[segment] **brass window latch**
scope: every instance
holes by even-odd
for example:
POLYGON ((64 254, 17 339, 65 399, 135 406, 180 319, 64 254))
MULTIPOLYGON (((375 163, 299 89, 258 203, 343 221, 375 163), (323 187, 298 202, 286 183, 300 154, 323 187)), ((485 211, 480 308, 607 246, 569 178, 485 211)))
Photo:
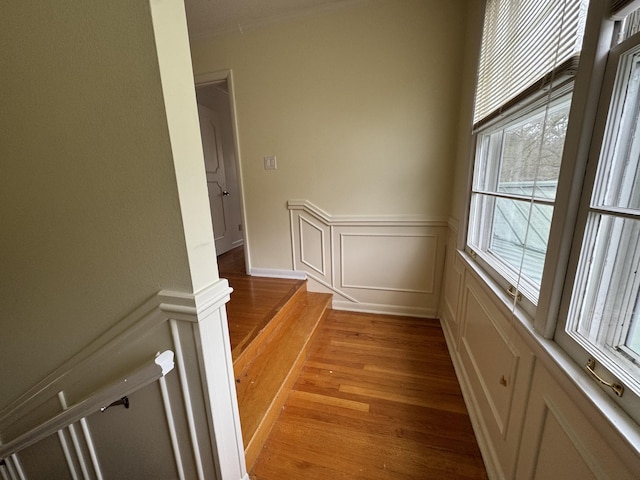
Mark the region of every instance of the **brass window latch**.
POLYGON ((624 391, 624 387, 621 383, 617 382, 608 382, 601 377, 596 373, 594 369, 596 364, 595 359, 589 358, 585 367, 588 373, 596 380, 600 383, 612 389, 618 397, 622 397, 624 391))
POLYGON ((509 285, 508 289, 506 291, 510 297, 514 299, 518 302, 522 300, 522 296, 513 285, 509 285))

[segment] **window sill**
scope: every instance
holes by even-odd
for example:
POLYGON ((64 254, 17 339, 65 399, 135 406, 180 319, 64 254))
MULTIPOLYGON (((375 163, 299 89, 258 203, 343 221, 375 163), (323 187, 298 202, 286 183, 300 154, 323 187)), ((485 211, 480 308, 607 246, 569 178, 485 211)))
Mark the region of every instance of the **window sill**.
POLYGON ((517 303, 483 268, 465 251, 457 250, 459 254, 468 268, 492 293, 496 300, 496 304, 504 315, 509 318, 513 317, 519 322, 533 326, 533 319, 529 314, 519 307, 517 303))

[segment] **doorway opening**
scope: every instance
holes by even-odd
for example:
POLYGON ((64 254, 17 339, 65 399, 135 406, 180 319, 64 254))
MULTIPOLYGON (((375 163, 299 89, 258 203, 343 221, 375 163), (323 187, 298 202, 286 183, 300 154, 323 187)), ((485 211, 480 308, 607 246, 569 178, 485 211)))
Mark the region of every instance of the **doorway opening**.
POLYGON ((208 75, 204 78, 196 78, 196 94, 205 162, 206 177, 216 250, 218 256, 240 246, 244 246, 246 273, 250 267, 248 247, 246 239, 246 224, 243 199, 240 163, 237 136, 231 72, 223 72, 219 74, 208 75))

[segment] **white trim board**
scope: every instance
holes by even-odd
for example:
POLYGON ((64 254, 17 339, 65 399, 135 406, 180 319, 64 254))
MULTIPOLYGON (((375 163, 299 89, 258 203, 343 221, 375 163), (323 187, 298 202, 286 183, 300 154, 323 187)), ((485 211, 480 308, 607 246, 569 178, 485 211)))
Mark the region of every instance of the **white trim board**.
POLYGON ((250 268, 250 276, 273 278, 280 278, 287 279, 306 280, 307 278, 307 273, 303 271, 295 270, 278 269, 262 268, 250 268))
POLYGON ((411 317, 422 318, 437 319, 437 311, 431 308, 409 307, 390 305, 386 305, 367 303, 357 303, 346 301, 337 300, 333 299, 332 308, 336 310, 349 311, 354 312, 404 316, 411 317))
POLYGON ((469 381, 466 372, 460 364, 459 358, 455 349, 455 343, 452 337, 449 329, 447 323, 441 320, 441 324, 447 346, 458 381, 474 432, 489 479, 495 479, 499 478, 496 454, 485 426, 482 417, 479 413, 479 408, 475 397, 469 385, 469 381))
POLYGON ((288 210, 305 210, 327 225, 363 225, 374 226, 378 225, 387 226, 408 226, 412 225, 421 226, 432 226, 443 227, 448 226, 449 217, 428 217, 417 215, 333 215, 323 210, 319 207, 307 200, 288 200, 287 204, 288 210))

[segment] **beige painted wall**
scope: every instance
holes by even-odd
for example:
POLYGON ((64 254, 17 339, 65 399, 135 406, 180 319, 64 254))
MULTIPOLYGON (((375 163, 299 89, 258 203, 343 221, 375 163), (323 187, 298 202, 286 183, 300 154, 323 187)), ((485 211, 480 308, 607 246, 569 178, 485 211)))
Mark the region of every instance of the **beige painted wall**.
POLYGON ((469 4, 465 29, 465 39, 464 60, 460 90, 460 116, 458 130, 458 134, 455 177, 451 200, 451 217, 458 221, 464 218, 467 206, 469 174, 468 165, 472 158, 472 138, 470 134, 473 124, 474 98, 482 35, 485 1, 477 0, 469 4))
POLYGON ((410 0, 381 0, 366 4, 217 37, 192 39, 192 55, 195 75, 232 68, 234 74, 248 238, 253 268, 292 268, 289 220, 286 203, 289 199, 307 199, 333 215, 417 215, 440 219, 449 216, 456 149, 460 81, 464 41, 461 32, 465 24, 466 1, 410 0), (263 170, 263 156, 277 155, 278 171, 263 170))
MULTIPOLYGON (((175 173, 179 169, 183 187, 206 200, 205 175, 189 165, 201 165, 203 159, 183 160, 190 151, 197 155, 197 121, 185 32, 181 45, 170 38, 178 62, 173 67, 174 77, 163 84, 182 106, 182 124, 195 126, 188 135, 169 127, 161 82, 149 1, 113 0, 106 2, 79 2, 63 0, 55 2, 11 2, 4 5, 0 19, 0 42, 2 49, 0 112, 0 300, 0 409, 162 288, 192 293, 216 276, 210 225, 185 238, 175 173), (188 264, 211 257, 214 267, 192 278, 188 264), (196 250, 207 251, 197 259, 196 250), (183 87, 178 86, 181 71, 183 87), (174 157, 181 168, 174 168, 174 157)), ((164 67, 170 66, 173 52, 164 52, 164 67)), ((199 213, 194 211, 191 221, 196 226, 199 213)), ((160 18, 155 25, 157 31, 164 24, 160 18)))

